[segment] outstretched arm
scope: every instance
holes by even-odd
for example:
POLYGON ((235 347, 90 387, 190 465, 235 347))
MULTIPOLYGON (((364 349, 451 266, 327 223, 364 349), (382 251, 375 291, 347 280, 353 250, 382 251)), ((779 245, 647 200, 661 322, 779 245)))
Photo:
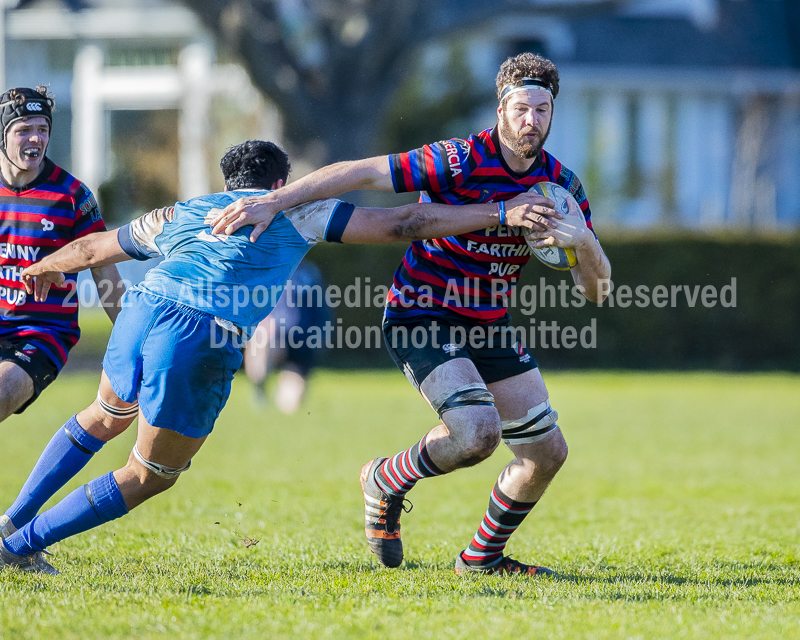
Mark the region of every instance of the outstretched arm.
MULTIPOLYGON (((347 243, 364 243, 371 244, 439 238, 466 233, 500 224, 498 206, 494 203, 489 203, 457 206, 428 203, 415 203, 393 208, 355 208, 341 236, 341 241, 347 243)), ((533 193, 524 193, 506 202, 506 225, 538 230, 556 230, 561 215, 551 208, 551 201, 533 193)))
POLYGON ((307 175, 291 184, 261 196, 250 196, 239 199, 225 208, 213 222, 213 233, 225 233, 229 235, 244 226, 255 226, 250 238, 254 242, 279 212, 303 203, 331 198, 356 190, 393 190, 393 186, 388 156, 380 156, 361 160, 336 163, 322 168, 307 175))
POLYGON ((117 230, 91 234, 74 241, 25 269, 22 274, 22 281, 28 293, 34 294, 36 302, 46 300, 50 285, 63 285, 65 273, 74 273, 89 268, 93 269, 117 263, 131 258, 121 247, 117 238, 117 230))

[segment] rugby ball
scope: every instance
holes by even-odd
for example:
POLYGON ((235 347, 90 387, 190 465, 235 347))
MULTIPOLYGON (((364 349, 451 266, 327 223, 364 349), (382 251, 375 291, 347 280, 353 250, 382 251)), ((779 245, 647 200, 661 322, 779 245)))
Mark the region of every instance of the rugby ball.
MULTIPOLYGON (((532 231, 526 228, 523 232, 533 256, 550 268, 565 271, 577 265, 577 259, 574 250, 554 247, 535 248, 531 245, 539 239, 529 235, 532 231)), ((550 182, 539 182, 528 190, 546 197, 554 202, 554 209, 562 213, 565 217, 570 215, 568 199, 572 197, 568 190, 558 184, 550 182)))

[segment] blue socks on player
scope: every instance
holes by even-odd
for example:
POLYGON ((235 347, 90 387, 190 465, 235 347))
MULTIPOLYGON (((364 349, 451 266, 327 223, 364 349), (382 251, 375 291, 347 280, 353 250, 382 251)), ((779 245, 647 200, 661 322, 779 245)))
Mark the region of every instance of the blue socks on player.
POLYGON ((12 506, 5 512, 10 518, 15 527, 20 528, 32 520, 47 500, 51 497, 84 467, 95 453, 99 452, 105 443, 89 434, 78 424, 76 416, 72 416, 50 441, 44 450, 12 506))
POLYGON ((45 549, 49 546, 64 539, 126 515, 128 510, 121 492, 112 473, 108 473, 75 490, 53 507, 35 518, 29 523, 3 541, 8 550, 18 555, 28 555, 45 549))

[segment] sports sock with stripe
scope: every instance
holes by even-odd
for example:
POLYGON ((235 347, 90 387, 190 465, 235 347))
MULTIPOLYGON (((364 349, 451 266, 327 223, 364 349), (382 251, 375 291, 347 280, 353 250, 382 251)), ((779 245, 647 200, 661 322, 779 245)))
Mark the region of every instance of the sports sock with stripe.
POLYGON ((56 433, 45 448, 13 504, 5 513, 9 517, 16 528, 20 528, 32 520, 47 500, 51 497, 83 468, 95 453, 99 452, 105 443, 86 432, 78 423, 75 414, 56 433))
POLYGON ((37 516, 29 523, 3 541, 8 550, 19 555, 28 555, 45 549, 49 546, 66 538, 88 530, 127 514, 128 510, 121 492, 112 473, 108 473, 75 490, 52 508, 37 516))
POLYGON ((462 552, 462 557, 466 564, 475 567, 488 567, 496 563, 502 558, 504 549, 510 537, 537 503, 530 503, 513 501, 500 490, 497 482, 491 494, 489 505, 481 524, 467 549, 462 552))
POLYGON ((432 461, 427 451, 426 440, 427 436, 423 436, 422 440, 407 450, 401 452, 383 462, 375 473, 375 480, 379 488, 388 494, 402 497, 413 488, 417 481, 423 478, 438 476, 444 474, 432 461))

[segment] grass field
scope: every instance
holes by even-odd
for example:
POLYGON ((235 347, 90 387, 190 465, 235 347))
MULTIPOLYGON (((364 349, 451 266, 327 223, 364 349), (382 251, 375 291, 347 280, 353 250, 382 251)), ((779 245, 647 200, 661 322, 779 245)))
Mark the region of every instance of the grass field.
MULTIPOLYGON (((398 372, 320 373, 316 378, 302 413, 287 419, 271 409, 253 410, 245 381, 240 378, 212 437, 176 487, 123 519, 55 546, 53 562, 63 573, 55 578, 0 571, 0 638, 178 637, 183 638, 800 638, 800 377, 769 375, 556 374, 547 379, 570 449, 570 458, 549 492, 511 541, 508 550, 521 560, 549 565, 559 572, 558 579, 459 578, 452 573, 453 556, 468 543, 485 509, 489 490, 509 455, 501 450, 479 467, 422 483, 409 495, 416 507, 403 517, 406 563, 398 570, 380 569, 362 540, 362 507, 357 475, 364 460, 411 445, 436 418, 398 372)), ((51 433, 70 415, 93 400, 96 377, 73 374, 58 381, 30 411, 3 424, 0 506, 9 504, 51 433)), ((124 463, 134 438, 130 432, 109 445, 67 489, 124 463)))

